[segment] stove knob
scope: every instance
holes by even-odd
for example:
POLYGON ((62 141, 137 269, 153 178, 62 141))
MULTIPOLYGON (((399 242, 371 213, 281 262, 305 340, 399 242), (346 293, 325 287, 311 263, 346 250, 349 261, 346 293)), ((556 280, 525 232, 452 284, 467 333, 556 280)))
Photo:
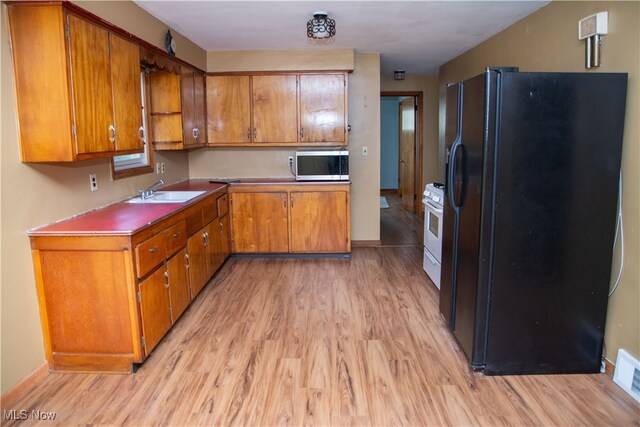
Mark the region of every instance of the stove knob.
POLYGON ((433 199, 436 203, 440 203, 441 202, 441 198, 438 196, 434 196, 433 199))

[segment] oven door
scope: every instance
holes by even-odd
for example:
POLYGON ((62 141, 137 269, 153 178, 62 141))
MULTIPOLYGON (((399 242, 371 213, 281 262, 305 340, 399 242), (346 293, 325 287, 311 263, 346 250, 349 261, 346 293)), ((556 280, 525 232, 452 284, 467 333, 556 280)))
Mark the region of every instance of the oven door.
POLYGON ((425 240, 424 244, 427 249, 439 263, 441 262, 442 246, 442 231, 443 209, 428 200, 424 200, 425 208, 424 239, 425 240))

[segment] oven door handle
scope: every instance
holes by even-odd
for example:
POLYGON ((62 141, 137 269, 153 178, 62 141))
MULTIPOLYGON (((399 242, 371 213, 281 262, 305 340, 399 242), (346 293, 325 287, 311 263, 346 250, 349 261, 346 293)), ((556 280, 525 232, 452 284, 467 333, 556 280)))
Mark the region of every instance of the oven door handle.
POLYGON ((443 209, 435 205, 430 201, 426 199, 423 199, 423 201, 428 208, 434 212, 438 214, 442 214, 443 213, 443 209))

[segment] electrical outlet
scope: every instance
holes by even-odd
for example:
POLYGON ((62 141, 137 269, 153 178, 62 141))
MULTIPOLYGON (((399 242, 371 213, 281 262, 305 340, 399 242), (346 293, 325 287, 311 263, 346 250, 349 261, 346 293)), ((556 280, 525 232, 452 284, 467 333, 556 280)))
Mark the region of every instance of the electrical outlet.
POLYGON ((97 179, 96 174, 90 174, 90 190, 93 191, 97 191, 98 187, 97 179))
POLYGON ((161 162, 161 174, 164 174, 165 172, 165 163, 163 162, 161 162))
POLYGON ((160 162, 156 162, 155 165, 156 174, 160 174, 161 173, 161 169, 160 162))
POLYGON ((294 160, 293 156, 289 156, 288 159, 288 163, 289 167, 292 167, 293 166, 293 162, 294 160))
POLYGON ((362 155, 364 156, 368 156, 368 148, 367 146, 363 146, 362 149, 362 155))

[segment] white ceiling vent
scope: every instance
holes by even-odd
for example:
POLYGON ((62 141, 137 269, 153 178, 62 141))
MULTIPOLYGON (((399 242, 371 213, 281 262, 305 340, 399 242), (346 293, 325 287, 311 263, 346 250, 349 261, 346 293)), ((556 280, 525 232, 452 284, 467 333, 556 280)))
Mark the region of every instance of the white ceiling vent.
POLYGON ((616 364, 613 381, 617 384, 631 395, 636 400, 640 403, 640 362, 634 358, 627 352, 623 349, 619 349, 616 364))

